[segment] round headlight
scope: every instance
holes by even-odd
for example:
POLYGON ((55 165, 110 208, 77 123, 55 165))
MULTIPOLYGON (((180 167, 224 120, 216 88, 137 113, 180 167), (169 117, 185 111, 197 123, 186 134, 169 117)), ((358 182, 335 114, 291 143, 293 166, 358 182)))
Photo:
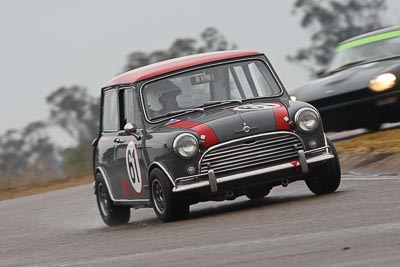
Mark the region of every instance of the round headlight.
POLYGON ((303 108, 298 111, 297 112, 295 116, 295 121, 298 128, 299 129, 304 132, 311 132, 317 129, 319 125, 320 121, 320 117, 318 113, 314 109, 310 108, 303 108))
POLYGON ((377 77, 371 80, 370 79, 369 87, 372 91, 379 92, 387 90, 393 87, 396 83, 397 78, 396 77, 394 74, 390 73, 384 73, 377 76, 377 77))
POLYGON ((198 153, 199 147, 197 139, 191 134, 187 133, 183 133, 183 134, 178 135, 175 139, 173 143, 173 148, 176 154, 181 157, 185 159, 188 159, 193 157, 198 153))

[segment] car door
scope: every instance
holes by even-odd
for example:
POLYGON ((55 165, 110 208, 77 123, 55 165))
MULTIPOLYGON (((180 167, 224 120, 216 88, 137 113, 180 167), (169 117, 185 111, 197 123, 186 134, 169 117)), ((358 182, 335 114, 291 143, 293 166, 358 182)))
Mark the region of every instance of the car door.
POLYGON ((111 193, 116 199, 120 199, 122 195, 122 189, 120 183, 115 176, 116 161, 115 152, 115 141, 117 138, 120 127, 119 118, 119 109, 118 92, 116 88, 112 88, 104 91, 102 99, 101 130, 101 134, 98 143, 99 164, 105 172, 105 179, 111 191, 111 193))
POLYGON ((143 130, 141 118, 141 114, 137 97, 134 87, 127 87, 119 89, 120 111, 120 121, 121 127, 118 133, 117 139, 115 141, 115 153, 117 170, 114 172, 120 181, 123 188, 123 194, 124 198, 139 202, 141 201, 148 202, 149 197, 146 167, 144 164, 143 153, 143 139, 142 141, 143 130), (135 134, 130 134, 125 131, 124 127, 127 123, 131 123, 136 127, 137 131, 135 134))

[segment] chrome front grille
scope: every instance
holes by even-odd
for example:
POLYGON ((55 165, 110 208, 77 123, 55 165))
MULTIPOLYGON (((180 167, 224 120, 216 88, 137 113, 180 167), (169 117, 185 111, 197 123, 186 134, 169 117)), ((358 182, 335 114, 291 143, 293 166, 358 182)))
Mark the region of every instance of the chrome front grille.
POLYGON ((206 174, 210 168, 216 173, 231 171, 238 169, 253 167, 260 165, 271 165, 272 163, 286 160, 295 160, 298 156, 298 150, 304 149, 302 142, 296 135, 288 133, 278 133, 274 134, 265 134, 233 141, 218 145, 205 152, 199 165, 200 174, 206 174))

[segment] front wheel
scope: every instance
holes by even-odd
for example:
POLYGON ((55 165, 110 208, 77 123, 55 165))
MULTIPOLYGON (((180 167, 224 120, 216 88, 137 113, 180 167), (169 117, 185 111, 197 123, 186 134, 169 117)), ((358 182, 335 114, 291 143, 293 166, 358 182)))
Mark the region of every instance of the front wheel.
POLYGON ((96 198, 99 211, 102 218, 105 224, 109 226, 114 226, 126 224, 129 222, 130 216, 130 208, 128 207, 115 205, 111 198, 103 178, 99 173, 96 177, 95 185, 96 187, 96 198))
POLYGON ((305 180, 308 187, 314 194, 318 195, 335 192, 339 186, 341 181, 341 172, 339 160, 338 155, 334 146, 332 142, 328 138, 327 141, 330 147, 334 156, 334 158, 328 160, 324 163, 316 167, 312 170, 310 174, 305 180))
POLYGON ((172 185, 167 176, 161 170, 156 168, 152 170, 150 174, 151 196, 151 202, 154 210, 157 216, 161 221, 166 222, 182 219, 184 219, 188 216, 189 210, 189 204, 183 197, 172 192, 172 185))

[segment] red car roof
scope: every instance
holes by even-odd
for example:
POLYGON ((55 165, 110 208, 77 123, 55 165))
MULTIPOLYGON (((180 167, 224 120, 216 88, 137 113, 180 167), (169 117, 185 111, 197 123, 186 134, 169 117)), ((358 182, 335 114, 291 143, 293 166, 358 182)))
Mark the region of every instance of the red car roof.
POLYGON ((110 86, 120 84, 127 84, 142 80, 173 71, 197 65, 231 58, 234 58, 262 54, 254 51, 242 51, 238 50, 236 51, 226 51, 205 53, 177 58, 156 63, 152 64, 129 71, 121 74, 109 81, 105 86, 110 86))

